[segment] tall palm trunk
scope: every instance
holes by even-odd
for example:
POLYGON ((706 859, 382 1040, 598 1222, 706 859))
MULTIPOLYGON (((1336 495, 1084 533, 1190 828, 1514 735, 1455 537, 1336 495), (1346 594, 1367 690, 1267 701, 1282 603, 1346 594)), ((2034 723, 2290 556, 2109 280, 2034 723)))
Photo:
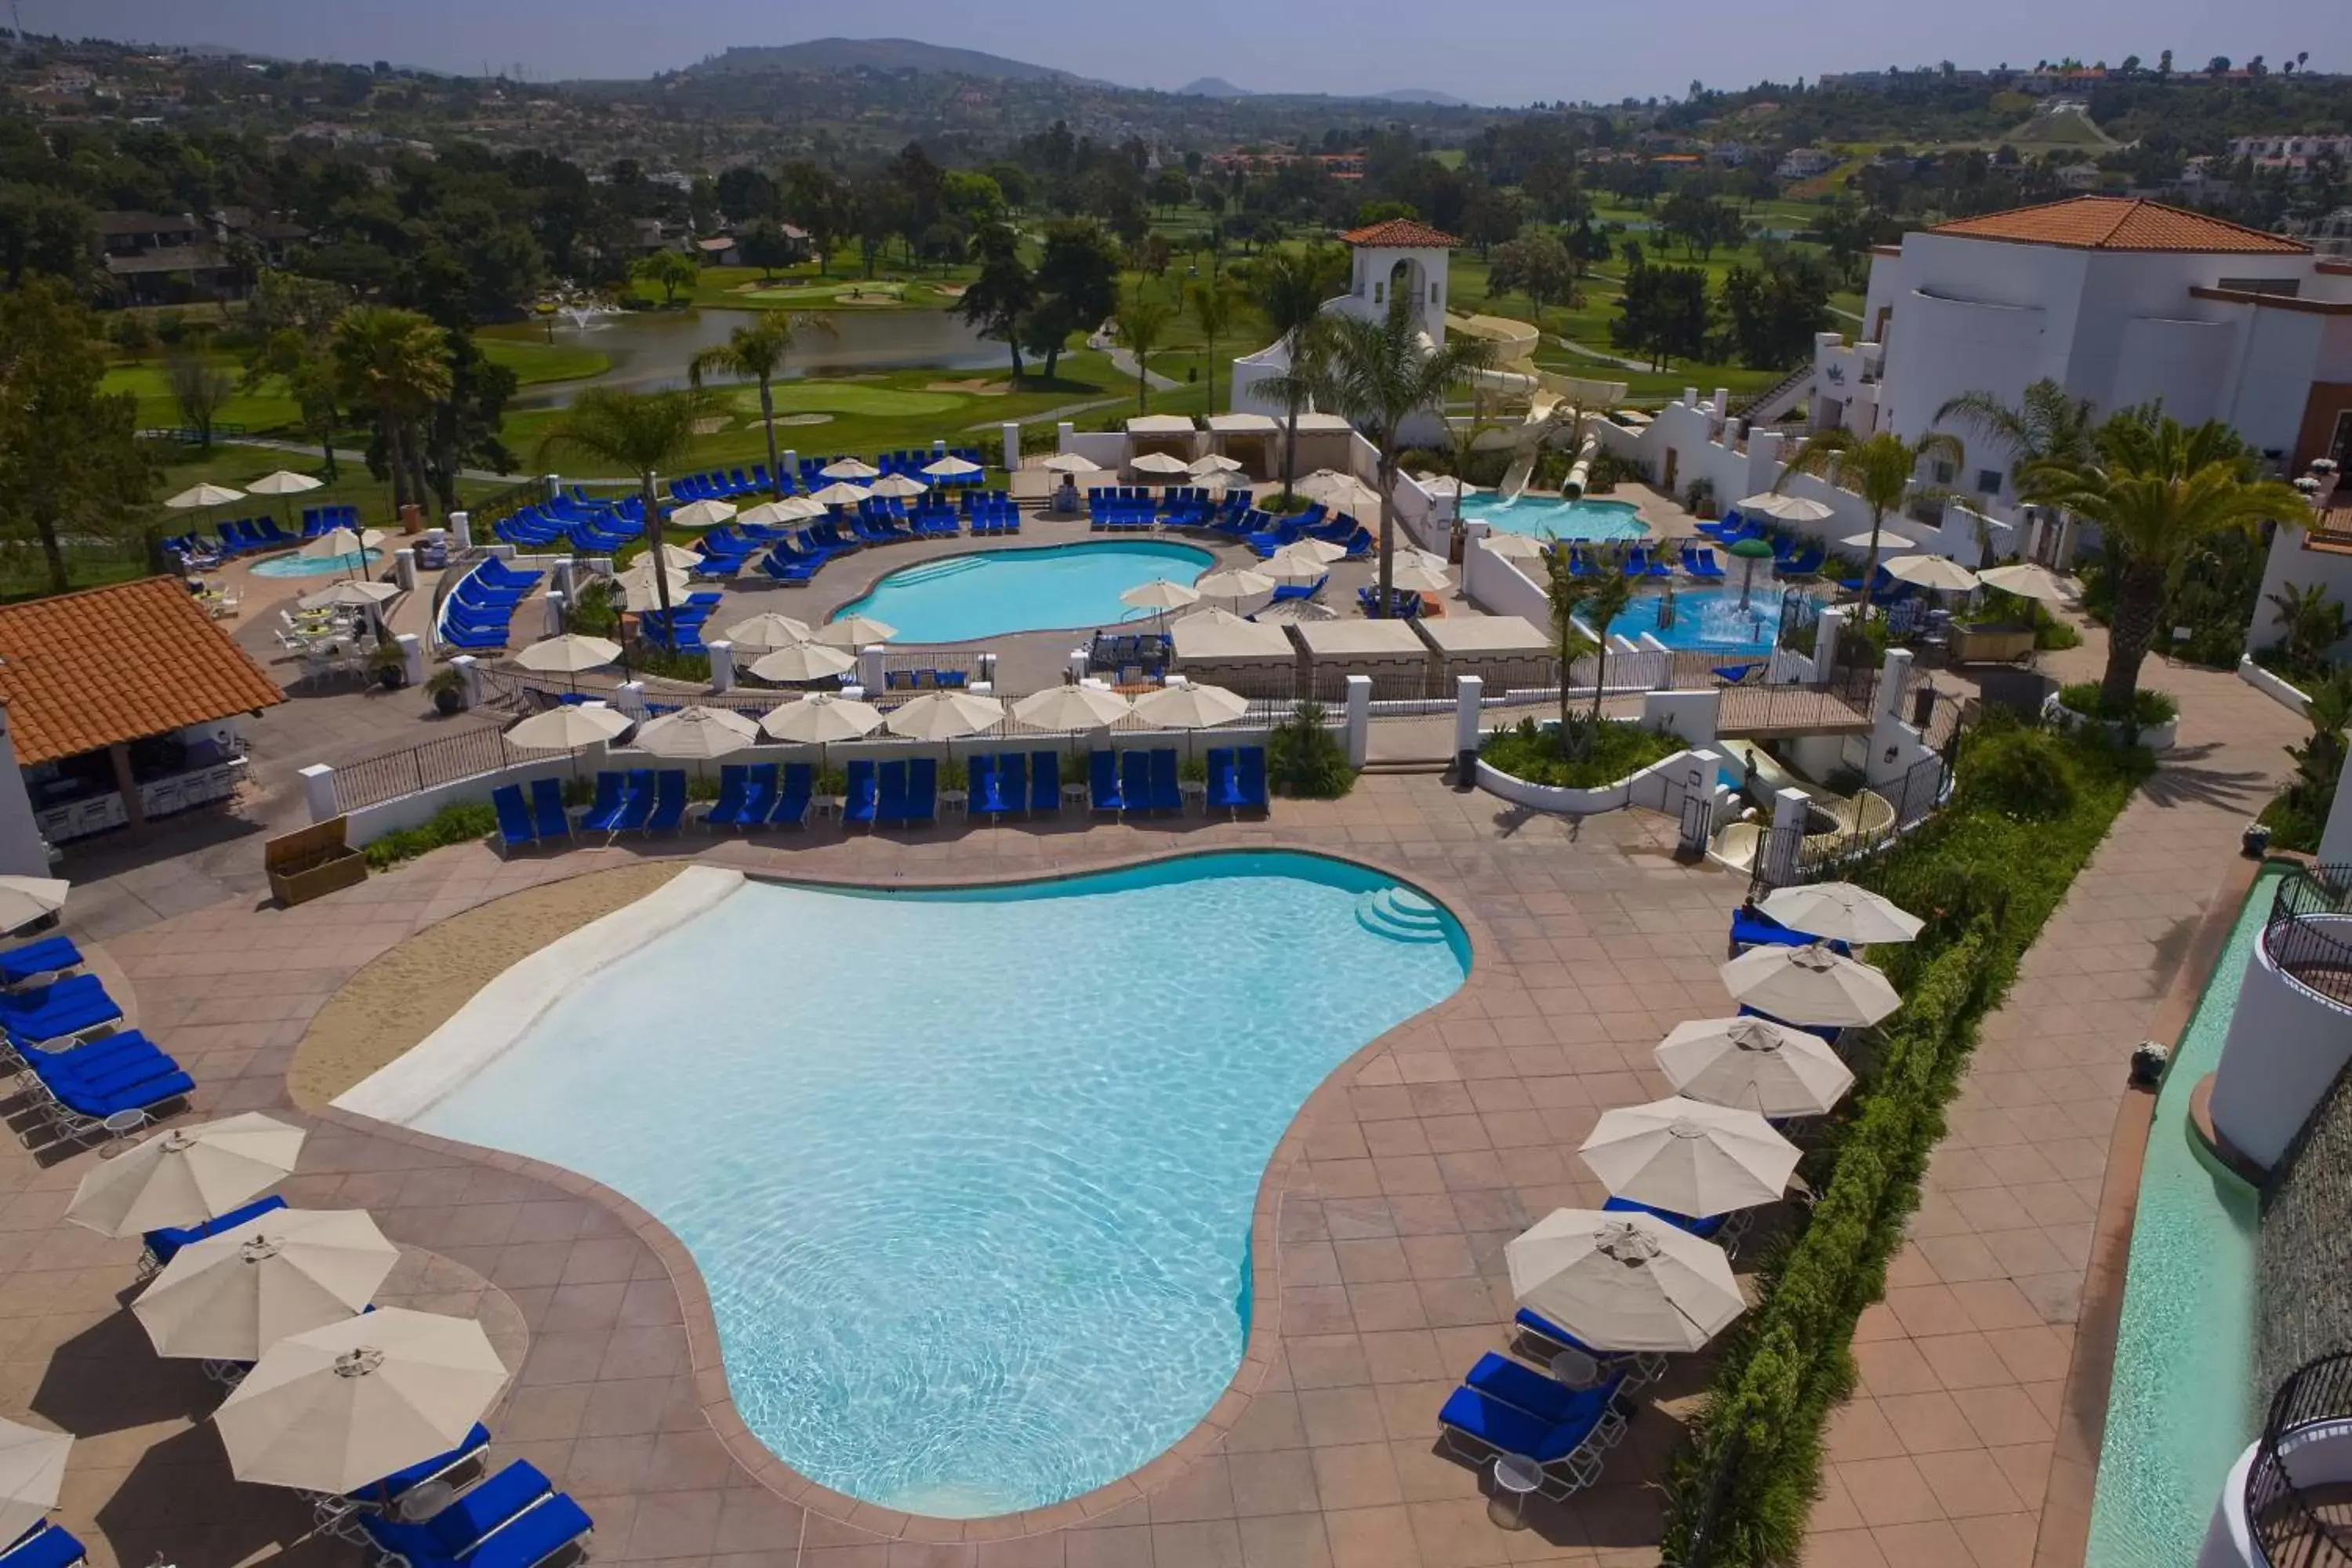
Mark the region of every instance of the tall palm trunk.
POLYGON ((1874 583, 1881 550, 1881 536, 1884 516, 1883 509, 1872 507, 1871 539, 1862 582, 1860 619, 1868 619, 1874 589, 1874 583))
POLYGON ((1380 521, 1378 540, 1379 560, 1378 564, 1379 605, 1383 616, 1391 613, 1393 563, 1393 498, 1396 458, 1392 426, 1381 430, 1376 472, 1380 491, 1378 499, 1380 521))
POLYGON ((2108 656, 2101 684, 2101 706, 2118 714, 2128 712, 2137 690, 2139 672, 2158 629, 2166 597, 2167 574, 2158 563, 2127 562, 2119 572, 2114 614, 2110 628, 2108 656))
POLYGON ((763 372, 759 380, 759 393, 772 484, 772 495, 782 498, 783 479, 775 428, 772 393, 772 377, 763 372))
POLYGON ((1281 464, 1282 502, 1286 513, 1293 504, 1297 452, 1297 424, 1301 411, 1301 399, 1292 398, 1286 402, 1285 433, 1281 464))
POLYGON ((654 563, 654 581, 656 599, 666 623, 671 619, 672 605, 667 583, 667 570, 665 558, 665 523, 656 499, 656 475, 649 469, 641 471, 641 498, 644 510, 647 552, 654 563))
MULTIPOLYGON (((1606 662, 1609 651, 1607 628, 1605 625, 1596 629, 1594 639, 1594 649, 1596 661, 1595 688, 1589 718, 1588 742, 1597 743, 1598 726, 1601 721, 1605 684, 1606 662)), ((1563 673, 1563 688, 1567 684, 1563 673)))

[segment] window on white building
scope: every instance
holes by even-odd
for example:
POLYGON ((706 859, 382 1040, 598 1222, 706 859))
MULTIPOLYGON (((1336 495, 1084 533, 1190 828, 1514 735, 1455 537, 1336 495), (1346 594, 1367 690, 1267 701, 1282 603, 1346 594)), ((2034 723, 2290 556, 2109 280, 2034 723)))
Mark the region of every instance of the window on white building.
POLYGON ((1949 462, 1938 460, 1933 465, 1934 476, 1934 482, 1938 485, 1948 485, 1953 482, 1956 471, 1954 466, 1949 462))
POLYGON ((1976 488, 1979 493, 1990 496, 1997 496, 2002 488, 2002 476, 1999 470, 1981 469, 1977 478, 1976 488))
POLYGON ((1373 301, 1376 306, 1384 303, 1385 290, 1385 282, 1375 280, 1373 287, 1373 301))

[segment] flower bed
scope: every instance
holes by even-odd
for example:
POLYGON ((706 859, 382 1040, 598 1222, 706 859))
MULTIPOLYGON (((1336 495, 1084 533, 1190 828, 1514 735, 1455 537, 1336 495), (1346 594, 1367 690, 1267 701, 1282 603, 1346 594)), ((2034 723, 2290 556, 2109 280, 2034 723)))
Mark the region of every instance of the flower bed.
POLYGON ((1591 756, 1571 761, 1559 756, 1556 725, 1538 727, 1526 720, 1517 729, 1491 731, 1482 740, 1476 778, 1481 788, 1520 805, 1548 813, 1581 816, 1622 808, 1631 804, 1661 805, 1669 781, 1681 777, 1692 751, 1678 736, 1643 729, 1630 721, 1603 722, 1591 756))
POLYGON ((2095 724, 2117 740, 2134 742, 2152 752, 2167 752, 2178 742, 2179 705, 2167 693, 2147 690, 2137 691, 2132 715, 2109 714, 2099 710, 2097 682, 2084 682, 2064 687, 2050 700, 2044 716, 2068 731, 2095 724))

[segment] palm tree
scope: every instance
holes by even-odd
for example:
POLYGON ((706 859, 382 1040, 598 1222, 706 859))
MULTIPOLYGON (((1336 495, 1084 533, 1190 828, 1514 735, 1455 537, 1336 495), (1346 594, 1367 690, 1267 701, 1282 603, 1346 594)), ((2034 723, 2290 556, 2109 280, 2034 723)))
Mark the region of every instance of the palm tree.
POLYGON ((1227 279, 1213 274, 1210 279, 1192 283, 1186 294, 1192 316, 1202 331, 1210 384, 1208 412, 1216 414, 1219 369, 1215 350, 1217 342, 1233 324, 1239 300, 1227 279))
POLYGON ((2234 431, 2214 420, 2190 428, 2168 416, 2135 412, 2113 416, 2096 431, 2094 458, 2085 462, 2046 462, 2027 468, 2021 489, 2028 500, 2063 507, 2099 527, 2114 571, 2116 595, 2100 697, 2102 712, 2121 718, 2131 715, 2141 666, 2153 639, 2168 596, 2200 542, 2264 521, 2309 521, 2311 506, 2292 486, 2278 480, 2254 480, 2252 458, 2234 431))
MULTIPOLYGON (((1599 552, 1600 575, 1585 579, 1590 587, 1584 602, 1595 632, 1596 677, 1590 721, 1594 727, 1600 723, 1608 654, 1608 628, 1628 608, 1634 593, 1633 580, 1622 571, 1621 553, 1613 549, 1599 552)), ((1566 552, 1555 542, 1555 554, 1565 555, 1566 552)))
POLYGON ((1394 300, 1385 316, 1377 321, 1333 312, 1327 317, 1328 340, 1316 375, 1317 397, 1345 415, 1370 437, 1378 450, 1380 605, 1386 610, 1392 586, 1393 528, 1391 498, 1396 477, 1400 426, 1413 414, 1426 410, 1440 413, 1450 389, 1493 364, 1496 348, 1490 340, 1456 335, 1433 350, 1415 323, 1410 300, 1394 300))
MULTIPOLYGON (((1774 490, 1782 490, 1794 476, 1802 473, 1822 477, 1861 499, 1871 513, 1870 544, 1862 580, 1863 616, 1866 616, 1879 559, 1885 515, 1900 508, 1913 489, 1913 479, 1922 462, 1937 459, 1958 468, 1966 458, 1960 438, 1945 432, 1929 432, 1908 443, 1888 430, 1862 437, 1848 430, 1832 428, 1813 434, 1775 482, 1774 490)), ((1915 492, 1923 497, 1940 496, 1941 490, 1927 488, 1915 492)))
POLYGON ((2352 631, 2344 605, 2334 598, 2324 582, 2301 585, 2287 582, 2265 597, 2274 609, 2273 624, 2281 630, 2277 644, 2298 671, 2323 664, 2326 653, 2352 631))
POLYGON ((773 493, 782 496, 784 482, 775 429, 772 384, 801 331, 817 331, 830 334, 835 329, 830 317, 815 313, 762 310, 752 324, 733 329, 727 342, 708 348, 694 356, 688 366, 690 381, 698 387, 706 374, 714 372, 757 383, 773 493))
POLYGON ((373 407, 376 413, 395 511, 406 504, 425 505, 428 495, 420 425, 435 405, 451 396, 453 376, 446 331, 418 311, 361 304, 344 311, 334 325, 331 351, 339 386, 347 401, 373 407))
POLYGON ((1176 312, 1169 302, 1150 297, 1139 287, 1123 294, 1113 318, 1118 339, 1135 357, 1139 414, 1148 412, 1148 355, 1160 346, 1176 312))
POLYGON ((1259 382, 1259 392, 1284 404, 1286 410, 1285 437, 1281 472, 1285 510, 1291 504, 1295 477, 1297 419, 1313 395, 1312 365, 1322 307, 1333 285, 1328 263, 1317 251, 1272 251, 1255 263, 1250 276, 1255 301, 1286 352, 1289 368, 1285 374, 1259 382))
MULTIPOLYGON (((696 426, 712 407, 709 394, 699 386, 647 394, 595 386, 581 394, 537 446, 535 461, 544 468, 551 454, 567 450, 633 474, 639 481, 648 552, 658 564, 664 554, 663 517, 656 495, 660 472, 681 465, 697 437, 696 426)), ((671 608, 667 572, 657 565, 654 574, 658 605, 666 616, 671 608)))
POLYGON ((1588 635, 1580 621, 1580 610, 1600 584, 1599 578, 1579 575, 1572 571, 1570 552, 1555 538, 1540 559, 1546 570, 1545 589, 1550 611, 1552 650, 1559 659, 1559 743, 1563 756, 1570 754, 1571 729, 1570 712, 1570 670, 1575 660, 1597 647, 1605 649, 1605 643, 1588 635))
POLYGON ((1958 423, 2011 452, 2010 479, 2018 486, 2026 468, 2038 462, 2084 462, 2091 457, 2096 425, 2092 400, 2072 396, 2056 380, 2045 377, 2028 384, 2016 405, 2005 405, 1990 393, 1969 392, 1949 399, 1936 411, 1932 423, 1958 423))

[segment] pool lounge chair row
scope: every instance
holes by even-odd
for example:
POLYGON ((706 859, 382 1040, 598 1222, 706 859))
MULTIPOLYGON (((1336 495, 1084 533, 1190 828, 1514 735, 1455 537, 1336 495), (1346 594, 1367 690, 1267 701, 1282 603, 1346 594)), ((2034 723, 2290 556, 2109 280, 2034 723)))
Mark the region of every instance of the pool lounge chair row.
POLYGON ((1547 1497, 1563 1500, 1600 1479, 1603 1454, 1621 1440, 1629 1424, 1628 1372, 1604 1366, 1601 1381, 1587 1388, 1571 1388, 1544 1373, 1493 1352, 1484 1354, 1439 1412, 1441 1443, 1449 1450, 1478 1465, 1496 1455, 1512 1455, 1535 1464, 1542 1478, 1538 1490, 1547 1497))
POLYGON ((719 795, 703 817, 706 826, 715 831, 721 828, 750 830, 766 826, 805 826, 813 798, 814 771, 809 763, 722 764, 719 795))
POLYGON ((73 1568, 87 1562, 86 1549, 76 1537, 60 1526, 46 1521, 37 1523, 0 1552, 0 1568, 73 1568))
POLYGON ((1028 816, 1056 816, 1062 805, 1061 758, 1054 750, 976 754, 968 759, 969 786, 967 815, 995 820, 1017 813, 1028 816))
MULTIPOLYGON (((1180 767, 1175 748, 1134 749, 1125 751, 1096 750, 1089 756, 1088 792, 1090 810, 1118 814, 1181 813, 1183 805, 1180 767)), ((1203 797, 1204 810, 1223 809, 1234 815, 1244 809, 1263 812, 1268 808, 1265 747, 1212 748, 1206 757, 1207 777, 1203 797)))
POLYGON ((575 826, 562 800, 562 781, 551 778, 532 781, 528 801, 520 785, 501 785, 491 793, 497 822, 497 843, 502 854, 534 844, 572 843, 582 832, 604 833, 608 842, 621 834, 676 832, 682 826, 687 807, 687 777, 684 770, 635 769, 627 771, 600 770, 594 797, 575 826))
MULTIPOLYGON (((32 1149, 38 1135, 52 1142, 79 1143, 121 1137, 160 1119, 163 1108, 181 1103, 195 1087, 179 1063, 134 1028, 55 1049, 37 1045, 10 1019, 1 1038, 34 1112, 32 1122, 19 1131, 20 1142, 32 1149)), ((107 997, 100 1008, 119 1022, 121 1011, 107 997)))
POLYGON ((851 760, 845 769, 846 790, 843 805, 844 825, 863 823, 870 830, 884 825, 908 826, 935 822, 937 817, 938 761, 931 757, 880 762, 869 758, 851 760))
POLYGON ((503 650, 511 637, 511 618, 516 608, 533 590, 544 575, 538 572, 514 569, 497 557, 485 557, 452 590, 443 604, 436 633, 441 644, 465 650, 503 650))
POLYGON ((583 1558, 594 1521, 569 1494, 556 1490, 549 1478, 529 1460, 514 1459, 494 1474, 480 1476, 421 1521, 403 1517, 398 1506, 430 1481, 448 1485, 448 1477, 468 1468, 479 1471, 491 1437, 488 1429, 478 1423, 458 1447, 373 1483, 345 1498, 314 1498, 319 1531, 373 1552, 377 1563, 412 1568, 534 1568, 576 1548, 583 1558))

